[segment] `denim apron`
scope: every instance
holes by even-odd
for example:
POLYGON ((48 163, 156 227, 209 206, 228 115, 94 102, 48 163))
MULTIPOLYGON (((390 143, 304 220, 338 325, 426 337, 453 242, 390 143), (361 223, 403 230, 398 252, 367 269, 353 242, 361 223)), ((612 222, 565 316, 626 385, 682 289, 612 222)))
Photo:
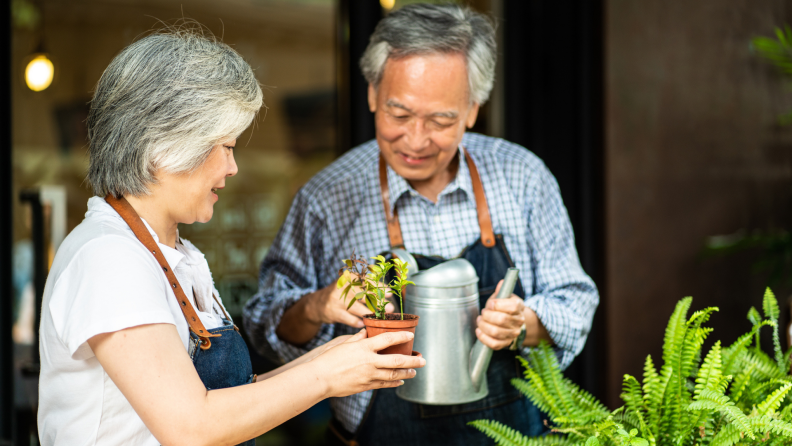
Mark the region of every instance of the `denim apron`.
MULTIPOLYGON (((160 251, 158 246, 138 215, 124 197, 117 199, 108 194, 106 200, 126 222, 139 240, 155 257, 172 287, 175 296, 190 327, 190 343, 188 351, 198 374, 207 390, 226 388, 251 383, 255 380, 247 347, 238 330, 215 296, 215 300, 224 313, 223 326, 207 330, 203 325, 166 260, 160 251)), ((242 443, 241 446, 255 446, 255 438, 242 443)))
MULTIPOLYGON (((470 403, 455 405, 426 405, 409 402, 397 397, 393 388, 375 390, 362 422, 355 434, 346 431, 335 418, 330 423, 328 445, 389 446, 407 445, 414 446, 442 445, 491 446, 493 441, 466 423, 481 419, 496 420, 529 436, 537 436, 545 431, 540 411, 510 383, 512 378, 522 377, 521 367, 514 352, 507 349, 494 352, 487 373, 489 393, 484 399, 470 403)), ((465 158, 469 169, 476 202, 481 238, 463 250, 459 257, 466 259, 473 265, 479 278, 480 308, 484 308, 487 300, 494 292, 499 281, 504 278, 508 269, 514 265, 501 235, 493 233, 489 212, 480 177, 471 157, 465 150, 465 158)), ((390 215, 386 165, 380 157, 380 183, 392 249, 405 249, 396 210, 390 215)), ((439 257, 414 254, 420 270, 426 270, 447 260, 439 257)), ((524 289, 519 279, 513 293, 525 299, 524 289)))

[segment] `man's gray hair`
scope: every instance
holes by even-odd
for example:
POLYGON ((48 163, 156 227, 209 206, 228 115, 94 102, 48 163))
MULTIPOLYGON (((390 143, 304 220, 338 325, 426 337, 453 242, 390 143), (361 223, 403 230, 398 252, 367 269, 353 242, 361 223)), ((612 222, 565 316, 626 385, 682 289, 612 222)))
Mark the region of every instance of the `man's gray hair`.
POLYGON ((497 54, 494 25, 487 17, 468 8, 452 4, 410 4, 389 14, 379 22, 360 61, 360 66, 364 76, 369 83, 377 87, 382 79, 384 67, 388 58, 393 58, 438 53, 462 53, 466 58, 467 70, 471 100, 479 104, 486 102, 493 87, 497 54))
POLYGON ((252 69, 235 50, 221 42, 195 22, 188 21, 147 36, 128 46, 116 56, 101 76, 92 99, 87 122, 89 142, 89 164, 88 179, 95 195, 104 196, 108 194, 142 196, 150 193, 149 186, 156 182, 155 173, 158 169, 173 173, 190 173, 203 164, 215 145, 236 139, 250 124, 263 104, 263 94, 252 69))

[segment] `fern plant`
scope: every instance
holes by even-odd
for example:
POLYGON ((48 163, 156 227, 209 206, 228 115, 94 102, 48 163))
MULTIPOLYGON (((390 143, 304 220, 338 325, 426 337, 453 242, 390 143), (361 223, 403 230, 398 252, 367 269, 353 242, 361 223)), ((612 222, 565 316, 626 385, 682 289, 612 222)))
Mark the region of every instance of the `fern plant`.
POLYGON ((527 360, 519 357, 525 367, 525 379, 514 379, 511 383, 549 417, 551 433, 543 437, 529 438, 495 421, 479 420, 468 423, 502 446, 671 446, 792 445, 792 377, 789 373, 791 351, 782 352, 778 325, 779 309, 776 298, 768 287, 763 298, 763 318, 753 306, 747 315, 754 328, 725 348, 717 341, 702 359, 702 345, 712 329, 704 325, 718 308, 712 307, 697 311, 688 317, 692 298, 682 299, 676 306, 665 331, 662 362, 658 369, 652 357, 647 356, 641 381, 630 375, 624 375, 622 395, 624 406, 612 411, 562 375, 554 351, 546 343, 532 350, 527 360), (760 349, 759 336, 763 327, 771 328, 774 348, 772 357, 760 349))

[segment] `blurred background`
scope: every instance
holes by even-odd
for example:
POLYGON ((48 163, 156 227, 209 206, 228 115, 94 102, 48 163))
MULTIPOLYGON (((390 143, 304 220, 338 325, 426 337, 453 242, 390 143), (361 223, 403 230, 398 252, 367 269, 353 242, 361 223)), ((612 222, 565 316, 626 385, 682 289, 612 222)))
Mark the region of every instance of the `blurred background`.
MULTIPOLYGON (((666 321, 678 299, 692 294, 695 309, 715 304, 722 310, 712 320, 716 338, 728 344, 751 327, 745 315, 751 305, 759 307, 765 285, 773 286, 788 322, 792 252, 792 127, 784 116, 792 110, 791 78, 767 59, 752 41, 792 23, 792 2, 781 0, 473 0, 460 2, 493 16, 498 25, 499 55, 496 86, 473 131, 512 140, 539 154, 557 178, 573 224, 582 265, 598 284, 602 300, 587 346, 566 374, 611 406, 617 405, 623 373, 640 374, 645 355, 659 356, 666 321)), ((61 239, 82 220, 90 193, 84 180, 87 166, 85 121, 92 90, 104 68, 121 49, 160 24, 187 16, 200 22, 242 54, 265 86, 266 109, 239 141, 235 154, 241 171, 226 187, 212 222, 181 227, 179 232, 206 253, 216 284, 233 317, 240 319, 242 306, 257 288, 257 268, 282 222, 298 187, 348 149, 375 136, 365 99, 365 83, 356 65, 379 18, 413 1, 399 0, 13 0, 0 13, 3 21, 0 132, 0 173, 6 194, 0 202, 0 444, 36 445, 38 304, 48 268, 61 239)), ((330 414, 325 402, 259 439, 258 445, 317 445, 330 414)), ((258 374, 275 366, 251 350, 258 374)))

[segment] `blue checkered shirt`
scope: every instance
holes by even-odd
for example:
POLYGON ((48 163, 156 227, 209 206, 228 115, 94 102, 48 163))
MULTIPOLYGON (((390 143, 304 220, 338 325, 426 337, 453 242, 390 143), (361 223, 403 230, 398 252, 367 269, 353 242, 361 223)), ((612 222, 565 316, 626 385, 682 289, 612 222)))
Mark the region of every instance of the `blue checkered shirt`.
MULTIPOLYGON (((259 291, 244 307, 244 325, 258 351, 284 362, 292 360, 339 335, 352 334, 357 330, 342 324, 324 324, 316 337, 303 346, 296 346, 280 340, 275 331, 284 312, 302 296, 334 283, 343 260, 353 251, 368 258, 387 251, 390 247, 380 190, 378 165, 379 147, 373 140, 351 150, 315 176, 297 193, 289 213, 260 268, 259 291)), ((567 367, 584 346, 599 299, 595 285, 582 269, 577 255, 572 228, 555 179, 540 159, 523 147, 500 139, 467 132, 462 141, 479 170, 489 207, 494 232, 502 235, 511 257, 520 271, 520 277, 526 292, 525 304, 535 311, 555 343, 562 367, 567 367)), ((457 176, 440 194, 436 204, 422 196, 389 167, 387 173, 392 207, 397 207, 405 245, 410 252, 454 258, 481 236, 468 166, 460 161, 457 176)), ((332 398, 331 403, 336 418, 352 433, 358 428, 371 398, 371 391, 342 398, 332 398)))

